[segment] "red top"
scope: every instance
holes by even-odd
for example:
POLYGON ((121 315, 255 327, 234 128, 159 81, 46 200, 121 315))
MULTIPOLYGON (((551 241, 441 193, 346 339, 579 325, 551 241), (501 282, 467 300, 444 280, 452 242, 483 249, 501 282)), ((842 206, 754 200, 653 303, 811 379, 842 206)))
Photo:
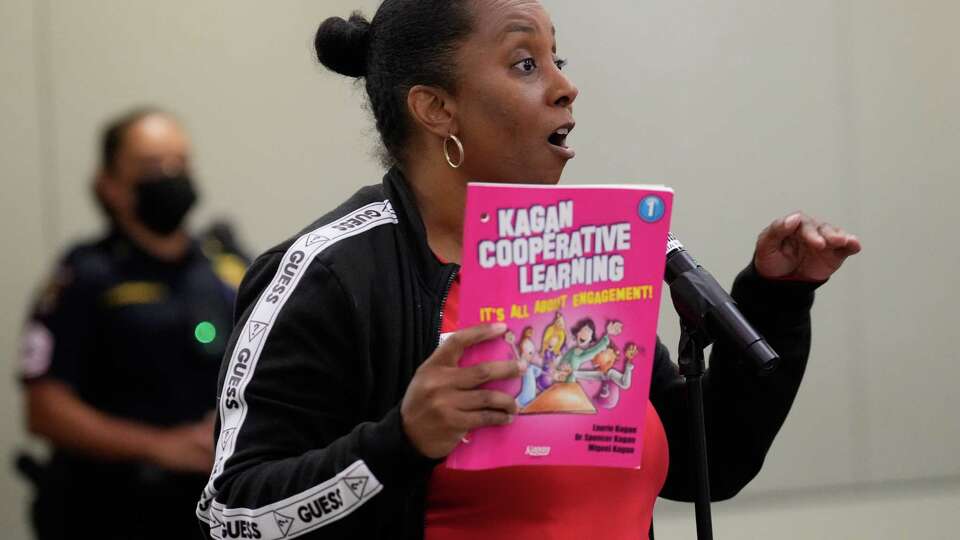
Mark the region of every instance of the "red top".
MULTIPOLYGON (((666 435, 656 411, 648 400, 642 455, 642 468, 638 470, 603 467, 522 466, 478 471, 450 470, 443 463, 434 469, 428 490, 425 529, 425 540, 488 540, 494 538, 578 539, 582 538, 647 539, 655 502, 666 478, 668 466, 668 449, 666 435)), ((456 332, 459 322, 459 275, 452 286, 444 306, 441 333, 456 332)))

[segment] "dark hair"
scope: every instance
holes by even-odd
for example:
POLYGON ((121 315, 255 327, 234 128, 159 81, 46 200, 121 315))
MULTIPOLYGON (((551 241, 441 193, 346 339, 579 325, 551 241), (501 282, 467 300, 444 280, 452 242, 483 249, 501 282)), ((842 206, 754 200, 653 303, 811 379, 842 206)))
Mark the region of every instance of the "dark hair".
POLYGON ((347 21, 339 17, 328 18, 320 26, 314 39, 318 60, 329 69, 346 76, 365 79, 367 92, 377 128, 388 154, 384 160, 387 165, 403 161, 405 148, 410 134, 411 123, 407 108, 407 94, 414 85, 436 86, 452 93, 456 91, 458 77, 455 56, 458 47, 473 29, 469 0, 385 0, 369 23, 359 12, 354 12, 347 21))
POLYGON ((596 328, 595 324, 591 318, 585 318, 578 321, 571 329, 572 334, 576 335, 585 327, 590 329, 594 337, 596 337, 596 328))
POLYGON ((154 106, 142 106, 128 111, 108 121, 102 129, 101 140, 100 165, 103 170, 112 171, 116 165, 116 160, 124 141, 125 135, 129 128, 144 118, 156 114, 171 116, 168 112, 154 106))

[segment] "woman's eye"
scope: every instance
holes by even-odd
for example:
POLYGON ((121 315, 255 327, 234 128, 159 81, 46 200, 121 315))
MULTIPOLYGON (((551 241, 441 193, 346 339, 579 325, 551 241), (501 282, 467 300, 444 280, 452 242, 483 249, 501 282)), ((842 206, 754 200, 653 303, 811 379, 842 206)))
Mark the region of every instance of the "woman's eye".
POLYGON ((537 67, 536 61, 532 58, 527 58, 523 60, 514 64, 514 67, 525 73, 530 73, 534 71, 537 67))
POLYGON ((565 59, 558 58, 553 61, 559 70, 563 70, 567 65, 568 63, 569 62, 565 59))

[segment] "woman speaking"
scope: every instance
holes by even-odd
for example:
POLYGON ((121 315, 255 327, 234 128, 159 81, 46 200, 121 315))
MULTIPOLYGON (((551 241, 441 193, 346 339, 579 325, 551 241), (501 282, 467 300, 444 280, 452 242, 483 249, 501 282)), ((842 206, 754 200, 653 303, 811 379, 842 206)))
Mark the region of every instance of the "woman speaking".
MULTIPOLYGON (((580 467, 521 467, 471 472, 448 470, 442 461, 471 429, 509 423, 518 410, 513 396, 481 388, 488 381, 520 377, 520 363, 506 360, 460 369, 457 362, 467 346, 504 335, 502 324, 458 329, 458 277, 466 187, 469 180, 555 184, 574 153, 568 142, 578 90, 563 72, 554 27, 542 4, 529 0, 385 0, 370 23, 359 15, 323 21, 315 40, 319 62, 339 74, 364 79, 388 169, 382 183, 364 188, 293 238, 262 255, 251 268, 239 292, 237 325, 220 373, 216 461, 196 513, 213 538, 581 538, 637 539, 647 537, 657 496, 689 501, 694 495, 683 383, 665 347, 657 345, 639 470, 580 467)), ((798 212, 777 220, 760 233, 751 265, 737 277, 732 293, 740 308, 783 358, 775 374, 760 378, 741 366, 733 347, 717 342, 705 384, 712 494, 718 499, 732 497, 755 476, 796 395, 809 353, 812 292, 861 247, 857 238, 798 212)))

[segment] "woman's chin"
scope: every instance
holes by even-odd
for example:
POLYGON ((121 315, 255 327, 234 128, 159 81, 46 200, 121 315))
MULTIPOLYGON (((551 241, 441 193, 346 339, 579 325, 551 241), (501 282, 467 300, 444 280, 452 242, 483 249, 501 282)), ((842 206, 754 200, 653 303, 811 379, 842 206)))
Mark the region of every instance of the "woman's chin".
POLYGON ((519 170, 509 172, 503 171, 498 173, 483 175, 484 174, 470 175, 471 181, 495 183, 512 183, 532 185, 555 185, 559 183, 565 167, 566 163, 565 161, 561 163, 552 163, 545 165, 542 163, 535 165, 532 164, 519 170))
POLYGON ((561 179, 565 166, 565 162, 558 167, 552 167, 547 169, 543 169, 539 174, 533 175, 534 179, 523 183, 541 185, 555 185, 559 183, 561 179))

